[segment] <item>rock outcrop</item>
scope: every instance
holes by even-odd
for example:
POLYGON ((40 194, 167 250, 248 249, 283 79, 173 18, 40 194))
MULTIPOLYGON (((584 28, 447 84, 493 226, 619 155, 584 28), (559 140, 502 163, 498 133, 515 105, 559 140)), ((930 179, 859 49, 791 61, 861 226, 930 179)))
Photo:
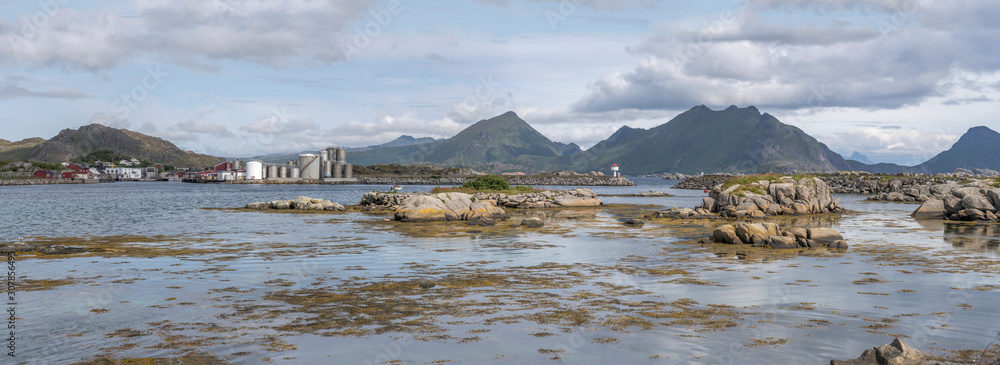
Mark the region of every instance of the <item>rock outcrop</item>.
POLYGON ((924 364, 924 355, 919 351, 909 346, 897 337, 892 343, 872 348, 865 350, 859 358, 845 361, 831 360, 830 365, 919 365, 924 364))
POLYGON ((764 179, 746 184, 718 185, 712 189, 708 198, 704 199, 701 208, 712 213, 718 213, 725 217, 739 217, 762 218, 766 216, 785 215, 799 215, 843 212, 844 210, 839 204, 839 199, 834 199, 828 186, 822 179, 806 177, 796 181, 793 177, 786 176, 773 181, 764 179))
POLYGON ((603 206, 603 202, 597 198, 597 194, 591 190, 582 188, 565 191, 546 191, 538 193, 528 193, 511 195, 498 193, 478 193, 473 195, 462 193, 382 193, 376 192, 366 193, 359 204, 365 209, 395 210, 395 220, 406 221, 434 221, 475 220, 476 224, 490 224, 485 218, 498 219, 507 217, 504 208, 513 209, 593 207, 603 206))
POLYGON ((709 190, 718 185, 726 183, 733 176, 727 175, 706 175, 704 176, 692 176, 684 179, 672 188, 677 189, 700 190, 709 190))
POLYGON ((460 193, 441 193, 432 195, 416 195, 412 196, 396 209, 394 216, 396 220, 407 222, 446 221, 453 221, 474 219, 478 221, 484 218, 494 219, 507 217, 503 209, 490 202, 479 200, 470 194, 460 193))
POLYGON ((1000 189, 987 185, 968 186, 952 189, 947 189, 948 193, 927 200, 910 215, 916 219, 945 219, 959 221, 990 221, 997 222, 1000 209, 1000 189))
POLYGON ((326 200, 309 198, 310 197, 301 196, 293 200, 279 200, 268 202, 258 202, 247 204, 245 208, 259 210, 267 210, 271 209, 278 210, 294 210, 317 211, 344 211, 348 209, 340 204, 326 200))
POLYGON ((743 222, 735 224, 719 226, 713 232, 710 240, 715 243, 734 244, 747 244, 756 247, 769 247, 777 249, 809 248, 814 247, 825 247, 841 249, 847 249, 848 245, 841 234, 830 228, 794 228, 783 231, 777 224, 768 222, 760 223, 750 223, 743 222))

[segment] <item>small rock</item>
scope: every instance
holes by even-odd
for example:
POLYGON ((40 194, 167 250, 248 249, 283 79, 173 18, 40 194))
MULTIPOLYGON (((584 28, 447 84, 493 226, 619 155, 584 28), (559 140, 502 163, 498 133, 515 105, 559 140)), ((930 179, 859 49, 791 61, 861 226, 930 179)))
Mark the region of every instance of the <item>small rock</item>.
POLYGON ((436 287, 436 285, 437 284, 424 282, 419 284, 419 287, 424 289, 428 289, 436 287))
POLYGON ((527 228, 539 228, 544 226, 544 223, 540 218, 534 217, 526 219, 525 219, 521 222, 521 226, 525 226, 527 228))
POLYGON ((641 219, 630 219, 626 221, 625 220, 624 224, 630 226, 641 227, 644 225, 644 221, 641 219))

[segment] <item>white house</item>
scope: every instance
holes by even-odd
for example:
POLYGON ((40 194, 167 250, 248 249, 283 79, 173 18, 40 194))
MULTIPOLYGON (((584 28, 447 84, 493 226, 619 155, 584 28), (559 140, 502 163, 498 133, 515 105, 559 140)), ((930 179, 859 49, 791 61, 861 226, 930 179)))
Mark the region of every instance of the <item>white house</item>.
POLYGON ((138 180, 143 178, 143 169, 139 168, 114 167, 105 169, 105 174, 114 174, 120 180, 138 180))

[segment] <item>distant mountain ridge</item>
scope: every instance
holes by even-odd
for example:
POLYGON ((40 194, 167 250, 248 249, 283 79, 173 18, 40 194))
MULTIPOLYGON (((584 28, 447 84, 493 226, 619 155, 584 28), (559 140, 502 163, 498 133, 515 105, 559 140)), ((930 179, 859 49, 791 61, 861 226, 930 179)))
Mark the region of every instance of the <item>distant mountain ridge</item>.
POLYGON ((14 142, 3 139, 0 139, 0 153, 8 151, 13 150, 24 148, 28 148, 33 147, 46 141, 45 139, 37 137, 33 137, 14 142))
POLYGON ((546 159, 577 154, 583 152, 578 145, 553 142, 533 128, 513 112, 508 112, 499 116, 478 122, 462 131, 452 138, 418 145, 379 148, 348 155, 348 160, 352 163, 362 165, 427 162, 453 166, 471 167, 493 164, 507 164, 519 159, 546 159))
POLYGON ((52 162, 70 161, 100 150, 108 150, 121 155, 130 156, 138 159, 180 167, 203 167, 212 166, 225 160, 221 158, 182 150, 172 143, 162 139, 123 129, 117 129, 98 124, 90 124, 75 130, 65 129, 51 139, 31 147, 23 147, 0 153, 0 160, 18 160, 52 162))
POLYGON ((851 156, 846 159, 849 160, 860 162, 864 164, 872 165, 876 164, 874 162, 870 160, 867 156, 863 154, 858 151, 854 151, 851 155, 851 156))
MULTIPOLYGON (((354 163, 351 159, 354 152, 363 152, 385 147, 396 147, 409 146, 435 142, 440 140, 429 137, 416 138, 408 135, 403 135, 391 141, 383 144, 361 147, 346 147, 345 149, 348 153, 348 162, 354 163)), ((289 161, 298 160, 300 154, 305 153, 316 153, 320 148, 315 149, 317 150, 309 151, 278 153, 247 158, 245 160, 259 160, 266 163, 283 163, 289 161)))

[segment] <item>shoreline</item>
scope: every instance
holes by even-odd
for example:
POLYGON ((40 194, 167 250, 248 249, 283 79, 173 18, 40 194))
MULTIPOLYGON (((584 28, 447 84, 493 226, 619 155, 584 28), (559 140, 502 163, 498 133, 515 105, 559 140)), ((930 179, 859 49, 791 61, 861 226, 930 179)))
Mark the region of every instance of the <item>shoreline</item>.
POLYGON ((0 179, 0 186, 19 186, 42 185, 72 184, 86 184, 87 182, 79 180, 67 179, 0 179))
MULTIPOLYGON (((466 177, 442 177, 438 178, 424 177, 373 177, 363 176, 356 178, 356 181, 344 181, 332 182, 317 180, 239 180, 218 182, 225 184, 274 185, 400 185, 432 185, 436 186, 455 185, 461 185, 475 178, 474 176, 466 177)), ((625 178, 617 178, 605 176, 542 176, 538 177, 528 176, 505 176, 511 185, 563 186, 636 186, 633 182, 625 178)))

